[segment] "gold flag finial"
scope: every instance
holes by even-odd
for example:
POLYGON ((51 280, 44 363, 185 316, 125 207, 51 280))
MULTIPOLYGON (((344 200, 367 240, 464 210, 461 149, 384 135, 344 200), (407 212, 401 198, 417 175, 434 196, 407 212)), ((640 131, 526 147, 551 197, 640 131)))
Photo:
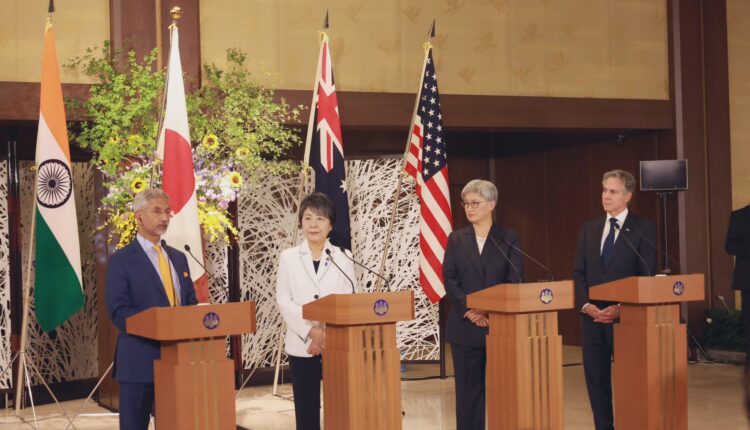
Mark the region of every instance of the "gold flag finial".
POLYGON ((171 7, 170 14, 174 21, 176 21, 183 17, 183 12, 181 8, 182 7, 177 6, 171 7))

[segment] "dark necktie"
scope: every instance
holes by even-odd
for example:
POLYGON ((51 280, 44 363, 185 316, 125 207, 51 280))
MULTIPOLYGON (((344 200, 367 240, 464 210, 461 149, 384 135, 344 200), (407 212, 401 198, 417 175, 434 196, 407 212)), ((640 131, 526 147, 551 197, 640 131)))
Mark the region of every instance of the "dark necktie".
POLYGON ((610 225, 610 229, 602 247, 601 258, 603 265, 606 266, 608 262, 614 248, 615 238, 615 230, 617 227, 617 219, 613 217, 609 219, 610 225))

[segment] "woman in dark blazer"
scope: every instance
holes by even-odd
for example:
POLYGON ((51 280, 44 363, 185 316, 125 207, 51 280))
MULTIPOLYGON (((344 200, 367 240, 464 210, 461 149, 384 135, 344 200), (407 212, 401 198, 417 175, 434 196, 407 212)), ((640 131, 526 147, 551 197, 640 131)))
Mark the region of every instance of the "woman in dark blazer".
POLYGON ((485 400, 486 336, 488 332, 488 314, 482 310, 466 308, 466 295, 502 283, 519 283, 522 277, 522 259, 520 253, 512 247, 517 247, 517 236, 514 231, 495 224, 492 219, 492 213, 497 202, 498 190, 490 181, 471 180, 463 189, 461 195, 467 219, 473 225, 453 232, 449 237, 443 263, 443 277, 449 304, 445 339, 451 344, 455 375, 457 430, 483 430, 485 426, 485 400))

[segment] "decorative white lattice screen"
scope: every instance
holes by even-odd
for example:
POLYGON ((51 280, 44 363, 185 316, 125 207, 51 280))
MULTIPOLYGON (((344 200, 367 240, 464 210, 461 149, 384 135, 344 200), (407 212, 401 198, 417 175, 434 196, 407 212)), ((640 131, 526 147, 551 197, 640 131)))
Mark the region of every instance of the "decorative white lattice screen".
MULTIPOLYGON (((8 194, 7 179, 7 162, 1 162, 0 165, 0 372, 4 371, 9 365, 12 357, 11 352, 10 336, 11 332, 10 313, 10 291, 9 248, 9 225, 7 200, 8 194)), ((12 372, 8 371, 0 380, 0 389, 8 389, 11 385, 11 380, 12 372)))
MULTIPOLYGON (((295 177, 286 179, 270 178, 258 186, 243 192, 239 201, 241 300, 255 300, 257 304, 257 332, 243 339, 242 357, 245 369, 272 366, 282 327, 282 323, 275 302, 276 267, 279 253, 291 245, 298 195, 299 180, 295 177)), ((418 206, 412 181, 405 179, 391 242, 387 255, 385 275, 392 275, 392 289, 397 290, 415 290, 416 320, 400 323, 398 329, 398 344, 404 359, 419 360, 438 360, 439 349, 437 305, 432 305, 418 285, 418 206)), ((347 189, 349 194, 353 250, 356 259, 375 270, 379 270, 400 167, 400 159, 347 160, 347 189)), ((371 280, 370 290, 374 289, 375 278, 359 267, 356 271, 359 286, 364 286, 371 280)))

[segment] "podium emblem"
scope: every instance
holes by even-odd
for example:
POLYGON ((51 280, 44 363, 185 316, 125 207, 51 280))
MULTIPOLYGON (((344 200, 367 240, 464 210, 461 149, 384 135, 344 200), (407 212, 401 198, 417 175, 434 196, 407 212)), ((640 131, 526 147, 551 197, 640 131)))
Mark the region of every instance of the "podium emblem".
POLYGON ((553 292, 549 289, 545 289, 540 292, 540 301, 544 304, 548 304, 552 302, 553 298, 553 292))
POLYGON ((672 288, 674 294, 679 296, 683 294, 684 292, 685 287, 683 282, 679 281, 675 282, 675 283, 672 288))
POLYGON ((203 323, 204 327, 210 330, 212 330, 218 327, 220 323, 220 320, 219 315, 213 312, 208 312, 210 313, 205 314, 203 319, 203 323))
POLYGON ((382 316, 388 313, 389 307, 388 302, 385 300, 380 299, 380 300, 375 301, 373 309, 375 314, 379 316, 382 316))

